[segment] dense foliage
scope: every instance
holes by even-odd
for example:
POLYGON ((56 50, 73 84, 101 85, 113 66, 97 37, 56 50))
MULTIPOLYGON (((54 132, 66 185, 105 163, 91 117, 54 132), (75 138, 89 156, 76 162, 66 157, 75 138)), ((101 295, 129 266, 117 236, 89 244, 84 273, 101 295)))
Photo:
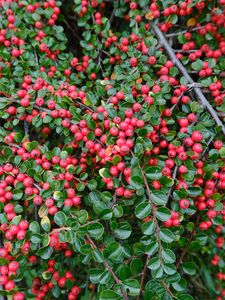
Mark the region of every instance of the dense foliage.
POLYGON ((108 299, 167 300, 171 299, 188 300, 225 299, 225 225, 225 128, 223 124, 225 113, 225 1, 173 0, 158 1, 98 0, 37 1, 33 0, 0 0, 0 236, 0 298, 17 300, 34 299, 104 300, 108 299))

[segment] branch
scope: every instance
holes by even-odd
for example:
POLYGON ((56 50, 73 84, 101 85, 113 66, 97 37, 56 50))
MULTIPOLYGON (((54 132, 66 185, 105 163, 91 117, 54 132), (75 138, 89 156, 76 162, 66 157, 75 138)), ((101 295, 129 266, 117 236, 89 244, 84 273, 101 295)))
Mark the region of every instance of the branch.
POLYGON ((112 24, 115 14, 115 10, 117 9, 114 8, 110 17, 109 20, 110 26, 112 24))
MULTIPOLYGON (((122 284, 121 280, 117 277, 113 270, 106 260, 103 260, 103 263, 106 269, 108 269, 108 270, 112 276, 114 280, 117 285, 121 285, 122 284)), ((91 239, 89 235, 87 235, 87 238, 88 240, 91 244, 94 249, 97 249, 97 247, 93 240, 91 239)), ((124 289, 120 288, 121 293, 124 300, 128 300, 128 296, 127 295, 123 290, 124 289)))
MULTIPOLYGON (((138 165, 141 171, 146 189, 148 200, 152 208, 152 218, 156 225, 156 236, 157 242, 159 246, 159 256, 160 260, 162 259, 162 255, 163 247, 161 242, 160 233, 160 228, 156 215, 157 209, 155 205, 152 200, 151 195, 151 191, 147 180, 144 172, 140 165, 138 165)), ((172 298, 176 298, 175 297, 170 289, 167 285, 163 279, 161 282, 168 293, 172 298)), ((150 257, 148 254, 147 259, 147 261, 150 257)), ((132 151, 132 155, 134 156, 134 154, 132 151)), ((144 277, 143 280, 145 279, 144 277)), ((139 296, 140 298, 140 293, 139 296)))
MULTIPOLYGON (((183 65, 178 59, 175 54, 173 50, 164 36, 162 32, 157 25, 153 24, 152 27, 157 37, 159 38, 160 42, 163 46, 167 52, 169 56, 172 61, 177 67, 184 77, 188 80, 189 84, 193 84, 194 82, 192 78, 187 71, 183 65)), ((203 107, 207 109, 218 126, 221 126, 222 131, 225 136, 225 127, 224 125, 218 116, 216 112, 204 95, 199 87, 193 86, 193 89, 197 97, 203 106, 203 107)))
POLYGON ((185 34, 186 32, 190 32, 197 31, 201 29, 205 28, 205 26, 201 26, 197 27, 184 30, 179 32, 172 33, 165 35, 168 37, 173 37, 181 34, 185 34))
MULTIPOLYGON (((176 265, 177 270, 180 266, 183 260, 183 259, 188 251, 188 247, 185 247, 181 253, 180 257, 176 265)), ((197 226, 199 222, 200 217, 198 214, 197 218, 194 228, 188 240, 187 244, 188 246, 191 242, 195 234, 195 231, 197 226)))
POLYGON ((141 280, 140 285, 140 291, 138 296, 136 300, 140 300, 143 292, 145 280, 146 272, 147 272, 147 268, 149 257, 150 256, 147 256, 143 271, 142 272, 141 280))
POLYGON ((29 127, 27 121, 24 121, 24 128, 25 136, 27 136, 28 135, 29 137, 29 127))
POLYGON ((171 298, 174 298, 174 296, 170 289, 169 288, 164 281, 161 281, 162 284, 166 290, 168 294, 169 294, 171 298))
MULTIPOLYGON (((177 165, 176 165, 173 172, 172 179, 175 181, 177 175, 178 167, 177 165)), ((173 187, 172 185, 169 190, 167 196, 168 201, 172 193, 173 187)))
POLYGON ((71 231, 71 228, 67 227, 62 227, 58 228, 54 228, 49 234, 50 235, 54 234, 54 233, 63 231, 63 230, 67 231, 71 231))

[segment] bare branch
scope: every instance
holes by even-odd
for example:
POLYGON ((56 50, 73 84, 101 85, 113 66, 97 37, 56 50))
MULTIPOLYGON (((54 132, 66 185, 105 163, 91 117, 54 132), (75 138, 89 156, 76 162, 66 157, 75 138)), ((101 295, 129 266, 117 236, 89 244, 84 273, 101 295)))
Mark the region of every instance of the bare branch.
POLYGON ((181 34, 185 34, 186 32, 190 32, 197 31, 201 29, 205 28, 205 26, 198 26, 200 27, 188 28, 185 30, 178 32, 172 33, 165 35, 168 37, 172 37, 177 36, 181 34))
MULTIPOLYGON (((170 58, 180 71, 184 77, 188 80, 189 84, 193 84, 194 82, 192 78, 187 71, 181 62, 179 61, 164 35, 157 25, 152 25, 152 26, 155 33, 159 39, 161 43, 167 52, 170 58)), ((204 95, 199 87, 193 86, 193 89, 199 101, 200 101, 204 108, 206 108, 213 118, 218 126, 221 126, 222 131, 225 136, 225 127, 224 125, 218 116, 217 112, 214 109, 208 101, 204 95)))

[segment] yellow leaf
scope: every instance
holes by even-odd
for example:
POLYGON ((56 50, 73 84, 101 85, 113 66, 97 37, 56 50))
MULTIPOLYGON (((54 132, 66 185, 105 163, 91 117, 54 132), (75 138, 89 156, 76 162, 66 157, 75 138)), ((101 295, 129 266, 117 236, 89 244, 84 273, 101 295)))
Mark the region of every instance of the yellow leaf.
POLYGON ((112 80, 116 80, 114 79, 116 78, 114 73, 112 73, 111 78, 112 80))
POLYGON ((190 27, 192 27, 196 25, 197 23, 196 19, 194 18, 190 18, 187 22, 187 26, 190 27))
POLYGON ((148 20, 153 20, 154 18, 153 12, 151 11, 149 11, 149 12, 145 14, 145 18, 148 20))
POLYGON ((142 83, 142 78, 138 78, 136 81, 136 84, 138 84, 142 83))
POLYGON ((45 216, 47 216, 48 212, 48 210, 46 206, 44 205, 42 205, 39 210, 38 213, 39 217, 42 218, 45 216))
POLYGON ((49 220, 48 216, 44 216, 41 220, 41 224, 42 228, 46 231, 50 231, 51 226, 50 219, 49 220))

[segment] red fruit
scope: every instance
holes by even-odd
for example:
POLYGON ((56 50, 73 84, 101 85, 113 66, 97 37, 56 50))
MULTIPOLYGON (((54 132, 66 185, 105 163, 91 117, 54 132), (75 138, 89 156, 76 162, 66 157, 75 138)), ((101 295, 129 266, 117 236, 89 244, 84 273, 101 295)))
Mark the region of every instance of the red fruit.
POLYGON ((141 90, 142 94, 148 94, 150 90, 150 87, 146 85, 142 85, 141 90))
POLYGON ((46 44, 42 43, 39 45, 40 52, 41 51, 42 52, 46 52, 48 48, 46 44))
POLYGON ((218 150, 222 148, 223 144, 223 142, 219 140, 216 140, 214 143, 214 148, 218 150))
POLYGON ((75 295, 79 295, 81 291, 80 287, 76 286, 74 286, 71 290, 71 292, 75 295))
POLYGON ((8 214, 9 213, 13 213, 14 211, 14 205, 10 203, 6 205, 5 204, 4 211, 4 212, 8 214))
POLYGON ((180 208, 182 209, 186 209, 190 206, 190 202, 186 199, 181 199, 179 202, 180 208))
POLYGON ((148 62, 150 65, 154 65, 156 62, 156 57, 155 56, 151 56, 148 58, 148 62))
POLYGON ((15 283, 11 280, 9 280, 5 285, 4 287, 6 291, 9 291, 15 288, 15 283))
POLYGON ((189 119, 184 118, 180 118, 182 119, 178 119, 180 120, 178 121, 180 126, 183 127, 187 127, 189 123, 188 120, 189 119))
POLYGON ((5 258, 8 254, 8 253, 7 249, 3 248, 0 248, 0 257, 1 257, 5 258))
POLYGON ((35 205, 40 206, 42 204, 43 200, 41 196, 35 196, 33 199, 34 206, 35 205))
POLYGON ((191 134, 193 135, 191 136, 193 141, 198 141, 198 142, 202 140, 203 138, 203 134, 199 131, 195 131, 191 134))
POLYGON ((15 272, 13 271, 17 271, 20 265, 17 261, 11 261, 8 266, 9 270, 15 272))
POLYGON ((131 57, 133 58, 130 58, 130 63, 132 67, 136 67, 138 65, 138 61, 135 57, 131 57))
POLYGON ((58 284, 62 289, 64 287, 67 280, 65 277, 63 277, 58 280, 58 284))

